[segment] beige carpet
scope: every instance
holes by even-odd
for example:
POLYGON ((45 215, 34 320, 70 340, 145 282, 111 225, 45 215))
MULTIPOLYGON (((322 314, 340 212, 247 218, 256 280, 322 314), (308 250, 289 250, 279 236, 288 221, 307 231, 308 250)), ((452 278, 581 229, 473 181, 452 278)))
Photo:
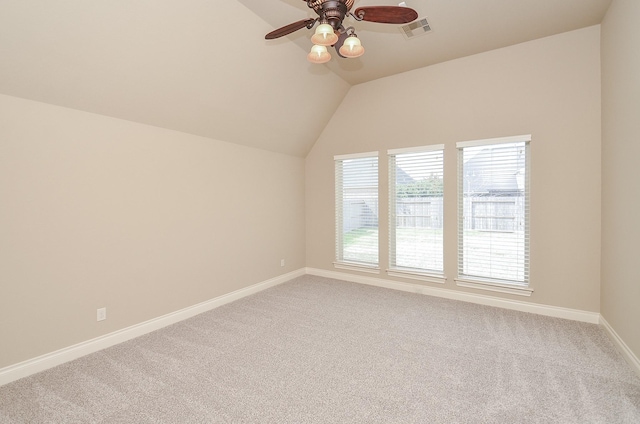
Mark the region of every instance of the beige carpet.
POLYGON ((315 277, 305 276, 164 329, 0 388, 0 423, 640 423, 640 381, 598 326, 315 277))

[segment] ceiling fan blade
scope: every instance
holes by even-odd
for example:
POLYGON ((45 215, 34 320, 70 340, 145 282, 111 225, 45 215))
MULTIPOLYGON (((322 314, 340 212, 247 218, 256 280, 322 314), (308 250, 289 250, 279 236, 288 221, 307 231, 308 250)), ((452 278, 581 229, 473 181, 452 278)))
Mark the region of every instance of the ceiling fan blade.
POLYGON ((298 21, 285 26, 275 30, 269 33, 265 36, 265 39, 275 39, 287 35, 296 31, 303 28, 308 27, 316 21, 316 19, 305 19, 298 21))
POLYGON ((367 7, 363 7, 356 9, 355 14, 358 18, 367 21, 380 23, 401 24, 412 22, 418 18, 418 13, 413 9, 407 7, 393 6, 371 6, 367 7))

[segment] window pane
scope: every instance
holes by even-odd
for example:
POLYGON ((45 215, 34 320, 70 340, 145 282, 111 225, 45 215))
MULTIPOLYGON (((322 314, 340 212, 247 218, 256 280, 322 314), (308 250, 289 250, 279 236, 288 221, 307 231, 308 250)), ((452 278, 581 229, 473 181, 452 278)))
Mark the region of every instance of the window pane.
POLYGON ((462 148, 459 152, 460 167, 459 208, 461 207, 459 227, 459 275, 464 276, 501 280, 522 284, 528 284, 529 277, 528 192, 528 142, 515 142, 462 148))
POLYGON ((443 274, 443 150, 390 155, 390 268, 411 270, 443 274))
POLYGON ((336 258, 338 262, 349 262, 373 265, 378 265, 378 157, 366 157, 336 161, 336 258))

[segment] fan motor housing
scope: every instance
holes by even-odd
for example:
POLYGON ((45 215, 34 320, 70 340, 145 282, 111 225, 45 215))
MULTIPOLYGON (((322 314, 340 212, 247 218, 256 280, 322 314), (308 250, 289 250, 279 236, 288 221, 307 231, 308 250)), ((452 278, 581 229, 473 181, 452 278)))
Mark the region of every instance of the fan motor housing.
POLYGON ((339 29, 344 18, 348 12, 349 6, 353 6, 353 0, 324 0, 320 4, 314 3, 313 8, 320 17, 321 20, 325 20, 335 29, 339 29))

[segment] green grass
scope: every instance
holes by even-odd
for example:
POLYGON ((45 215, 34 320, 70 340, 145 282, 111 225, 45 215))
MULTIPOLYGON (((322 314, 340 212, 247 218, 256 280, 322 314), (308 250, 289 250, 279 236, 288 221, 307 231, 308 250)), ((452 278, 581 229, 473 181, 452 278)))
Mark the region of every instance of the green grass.
POLYGON ((377 237, 378 233, 378 230, 374 228, 359 228, 348 232, 343 235, 343 244, 345 248, 354 244, 360 244, 360 242, 363 237, 367 238, 371 238, 373 236, 377 237))
MULTIPOLYGON (((477 275, 484 275, 488 277, 518 280, 518 272, 523 265, 523 252, 519 249, 509 248, 518 243, 520 235, 516 233, 502 233, 479 231, 466 231, 464 236, 466 243, 464 254, 468 260, 466 273, 477 275), (496 259, 501 257, 501 260, 495 261, 490 269, 486 267, 482 258, 491 255, 496 259)), ((441 269, 442 241, 442 229, 414 228, 398 228, 396 235, 396 245, 398 250, 399 266, 429 269, 441 269), (425 257, 414 261, 408 258, 412 257, 415 250, 422 250, 426 247, 425 257)), ((345 260, 365 260, 374 263, 378 262, 378 228, 359 228, 343 234, 343 254, 345 260)))
POLYGON ((359 228, 346 233, 343 236, 343 259, 347 260, 374 263, 378 263, 378 230, 375 228, 359 228))

